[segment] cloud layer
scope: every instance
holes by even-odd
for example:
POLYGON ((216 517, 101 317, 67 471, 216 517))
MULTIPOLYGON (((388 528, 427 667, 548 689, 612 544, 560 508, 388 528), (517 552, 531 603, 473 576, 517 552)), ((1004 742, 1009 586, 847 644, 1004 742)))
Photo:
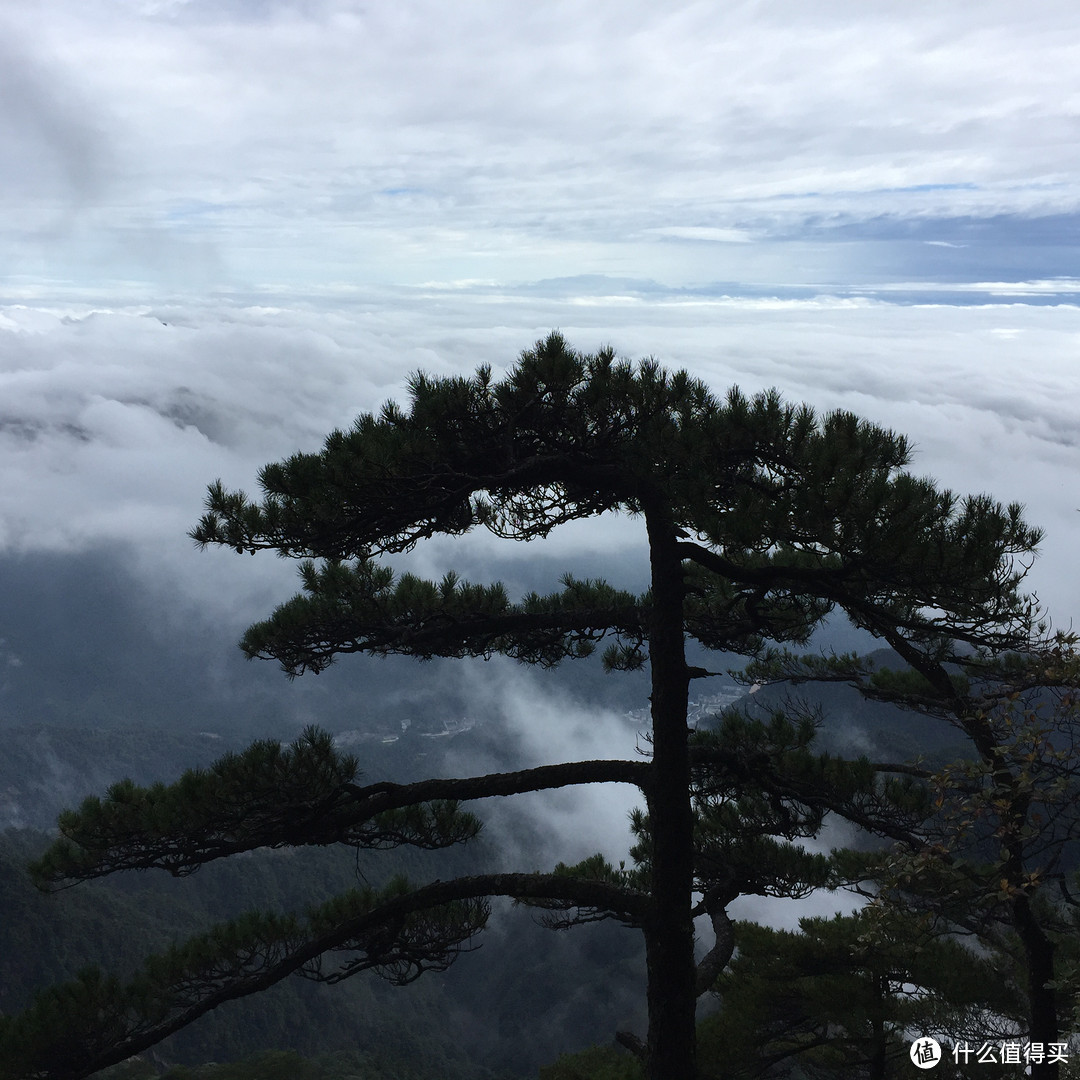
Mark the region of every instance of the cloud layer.
POLYGON ((864 256, 836 244, 835 229, 953 221, 1075 214, 1080 193, 1076 165, 1080 14, 1063 1, 1023 10, 1005 0, 978 5, 880 4, 854 12, 849 4, 592 4, 509 5, 488 0, 450 7, 425 0, 386 6, 336 0, 222 3, 48 0, 6 10, 0 71, 0 184, 10 211, 0 229, 9 252, 9 282, 85 280, 182 286, 322 281, 525 280, 577 272, 651 272, 666 281, 837 279, 860 271, 864 256), (783 246, 811 236, 809 249, 783 246))
MULTIPOLYGON (((910 436, 917 450, 914 468, 963 493, 987 490, 1001 500, 1026 502, 1030 518, 1047 530, 1045 554, 1033 575, 1042 595, 1065 621, 1080 612, 1080 586, 1073 559, 1080 452, 1075 345, 1080 329, 1080 309, 1068 304, 900 304, 857 296, 804 299, 690 296, 680 293, 621 295, 401 290, 360 293, 310 306, 215 302, 117 310, 7 307, 0 312, 0 545, 6 551, 83 549, 90 546, 129 546, 149 568, 173 567, 185 585, 213 603, 223 574, 240 587, 291 588, 285 567, 273 560, 238 560, 223 552, 196 554, 185 534, 199 516, 205 484, 220 476, 230 486, 252 489, 259 466, 300 449, 316 449, 328 431, 396 396, 410 372, 460 373, 490 362, 498 372, 553 326, 586 351, 608 343, 630 358, 649 355, 703 377, 719 392, 736 383, 750 392, 776 385, 790 400, 805 400, 820 409, 847 408, 910 436)), ((641 553, 641 533, 635 521, 616 519, 566 529, 545 550, 561 558, 597 551, 641 553)), ((448 560, 482 570, 484 551, 502 558, 531 557, 531 550, 482 538, 433 545, 414 565, 440 575, 448 560)))

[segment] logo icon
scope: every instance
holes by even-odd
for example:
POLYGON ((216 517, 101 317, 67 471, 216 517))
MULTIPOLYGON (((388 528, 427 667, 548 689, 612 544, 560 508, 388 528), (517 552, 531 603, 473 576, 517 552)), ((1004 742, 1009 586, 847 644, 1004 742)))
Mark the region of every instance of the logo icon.
POLYGON ((935 1067, 941 1060, 941 1048, 939 1043, 931 1037, 923 1037, 913 1042, 910 1049, 910 1057, 915 1066, 921 1069, 929 1069, 935 1067))

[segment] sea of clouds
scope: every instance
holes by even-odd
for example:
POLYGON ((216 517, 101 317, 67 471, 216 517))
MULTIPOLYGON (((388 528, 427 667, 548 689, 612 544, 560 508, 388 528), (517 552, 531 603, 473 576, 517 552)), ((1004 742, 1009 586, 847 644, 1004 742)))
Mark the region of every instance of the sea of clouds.
MULTIPOLYGON (((0 553, 121 545, 149 576, 175 575, 176 588, 214 607, 254 588, 281 589, 284 568, 271 558, 238 560, 229 553, 196 553, 185 534, 199 516, 206 485, 216 478, 253 492, 259 466, 300 450, 316 450, 327 433, 389 399, 403 400, 405 379, 417 369, 440 375, 469 372, 484 362, 504 372, 522 350, 555 327, 583 351, 610 344, 625 358, 652 356, 671 367, 685 367, 721 393, 734 383, 751 392, 770 387, 820 410, 847 409, 907 435, 916 447, 912 468, 961 493, 988 492, 1004 502, 1020 501, 1047 536, 1030 582, 1061 625, 1080 613, 1080 578, 1071 555, 1079 522, 1076 486, 1080 453, 1076 355, 1080 309, 1070 303, 1032 304, 1012 296, 995 302, 902 304, 864 296, 775 297, 689 296, 679 292, 533 294, 465 288, 363 291, 290 303, 240 298, 111 307, 82 303, 0 305, 0 553)), ((545 543, 544 553, 607 552, 616 578, 621 556, 639 557, 643 537, 638 523, 621 518, 572 526, 545 543)), ((535 549, 478 536, 471 540, 434 542, 413 559, 422 572, 437 573, 463 544, 506 558, 530 558, 535 549)))

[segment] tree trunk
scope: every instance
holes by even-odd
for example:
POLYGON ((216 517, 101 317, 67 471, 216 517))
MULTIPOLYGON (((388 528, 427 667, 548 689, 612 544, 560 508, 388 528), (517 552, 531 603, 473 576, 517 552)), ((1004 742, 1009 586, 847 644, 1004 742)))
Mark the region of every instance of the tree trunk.
POLYGON ((887 1059, 887 1033, 885 1025, 885 999, 887 992, 887 977, 871 974, 873 991, 870 1018, 872 1033, 869 1060, 869 1080, 885 1080, 887 1059))
MULTIPOLYGON (((1051 1044, 1061 1042, 1055 990, 1051 984, 1054 977, 1054 945, 1047 937, 1038 922, 1027 896, 1023 894, 1012 902, 1013 923, 1023 946, 1028 976, 1029 1040, 1033 1043, 1042 1043, 1048 1059, 1051 1044)), ((1045 1059, 1041 1062, 1032 1062, 1030 1068, 1031 1080, 1058 1080, 1060 1064, 1045 1059)))
POLYGON ((650 545, 653 612, 649 644, 652 682, 653 774, 648 793, 651 838, 652 914, 644 928, 646 940, 649 1022, 646 1074, 649 1080, 693 1080, 696 1076, 695 1047, 696 996, 692 907, 693 869, 693 816, 690 795, 690 773, 687 716, 689 675, 685 658, 683 615, 684 583, 674 528, 668 514, 645 511, 650 545))

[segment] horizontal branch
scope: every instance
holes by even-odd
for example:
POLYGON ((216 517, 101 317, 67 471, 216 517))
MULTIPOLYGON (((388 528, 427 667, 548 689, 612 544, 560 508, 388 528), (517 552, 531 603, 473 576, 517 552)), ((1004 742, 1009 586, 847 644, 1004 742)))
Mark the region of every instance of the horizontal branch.
POLYGON ((373 813, 418 803, 441 799, 468 801, 591 783, 628 783, 645 790, 648 786, 651 769, 648 762, 611 759, 589 760, 540 766, 518 771, 488 774, 464 779, 431 779, 408 784, 384 782, 362 787, 349 785, 350 792, 373 813))
MULTIPOLYGON (((306 625, 296 618, 296 609, 251 627, 240 644, 250 658, 276 659, 290 675, 325 670, 336 656, 360 653, 379 655, 401 654, 419 658, 487 656, 497 652, 525 662, 553 666, 562 660, 588 655, 594 643, 610 635, 639 641, 647 635, 647 612, 597 608, 571 612, 513 612, 486 614, 435 615, 420 621, 404 618, 395 622, 373 616, 366 622, 348 614, 318 612, 306 625)), ((293 602, 304 603, 308 598, 299 596, 293 602)))
POLYGON ((712 549, 690 541, 684 541, 677 544, 679 556, 694 563, 724 579, 766 588, 774 588, 792 582, 803 589, 824 597, 838 589, 851 572, 835 567, 770 564, 747 566, 729 559, 712 549))
POLYGON ((40 884, 74 883, 122 870, 160 868, 181 877, 214 860, 263 847, 320 846, 339 843, 357 847, 385 847, 403 843, 436 848, 467 839, 477 830, 459 827, 447 802, 507 796, 582 784, 627 783, 647 790, 652 768, 646 761, 600 760, 565 763, 467 778, 426 780, 410 784, 380 783, 364 786, 337 778, 330 788, 320 790, 318 778, 286 796, 278 773, 262 778, 243 771, 246 754, 232 758, 243 785, 229 784, 214 772, 188 774, 174 785, 146 789, 128 785, 103 800, 88 800, 81 810, 61 817, 62 838, 54 843, 32 868, 40 884), (432 813, 404 834, 392 816, 396 810, 427 805, 432 813), (432 839, 425 843, 424 827, 433 828, 432 839))
MULTIPOLYGON (((744 565, 698 543, 683 541, 678 546, 679 556, 729 581, 769 590, 786 588, 841 606, 854 621, 901 652, 896 641, 907 642, 905 635, 946 637, 976 648, 989 645, 998 650, 1020 648, 1029 642, 1032 613, 1013 592, 1022 574, 1009 576, 1001 567, 1013 549, 1006 548, 982 570, 966 566, 964 559, 949 567, 911 561, 909 565, 894 565, 880 556, 868 557, 839 552, 815 553, 819 565, 776 562, 744 565), (823 564, 826 558, 843 559, 843 563, 823 564)), ((942 538, 942 551, 955 558, 956 540, 942 538)))
POLYGON ((300 568, 304 591, 274 610, 269 618, 250 627, 240 644, 247 656, 276 659, 291 677, 324 670, 339 654, 362 652, 378 655, 403 654, 419 658, 481 656, 498 653, 545 666, 588 655, 600 639, 611 634, 638 644, 647 636, 649 617, 648 599, 614 588, 602 580, 580 580, 566 574, 560 591, 547 595, 529 593, 517 604, 511 603, 504 586, 499 582, 483 585, 462 580, 450 571, 438 583, 406 573, 397 577, 389 567, 364 558, 352 564, 303 562, 300 568))

